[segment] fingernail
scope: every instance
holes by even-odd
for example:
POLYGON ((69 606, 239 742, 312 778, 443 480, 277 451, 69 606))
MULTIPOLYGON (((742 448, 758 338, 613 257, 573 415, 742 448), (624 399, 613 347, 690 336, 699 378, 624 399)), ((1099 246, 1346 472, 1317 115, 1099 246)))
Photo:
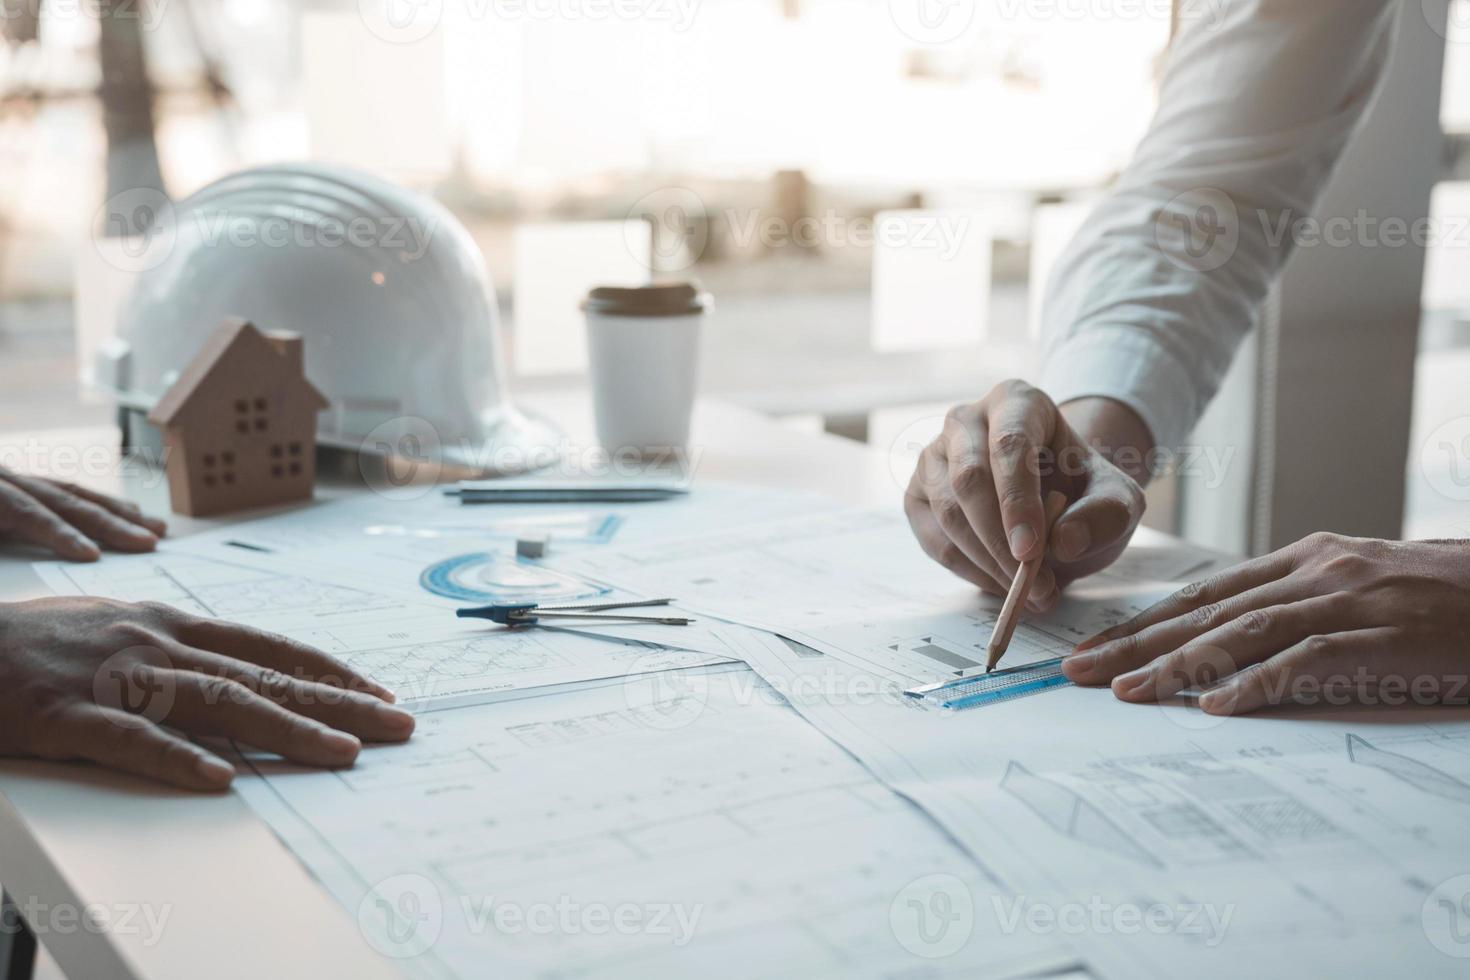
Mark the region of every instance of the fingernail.
POLYGON ((1086 524, 1079 520, 1065 524, 1059 529, 1056 547, 1056 554, 1062 561, 1071 561, 1080 558, 1086 551, 1090 543, 1090 530, 1086 524))
POLYGON ((342 756, 354 756, 361 750, 361 743, 356 737, 346 733, 331 729, 323 729, 319 735, 320 742, 334 754, 342 756))
POLYGON ((1096 665, 1098 658, 1096 654, 1075 652, 1063 659, 1062 667, 1064 672, 1068 677, 1075 678, 1084 677, 1088 675, 1096 665))
POLYGON ((1116 693, 1123 694, 1132 694, 1146 685, 1152 676, 1152 668, 1143 668, 1119 676, 1113 680, 1113 688, 1116 693))
POLYGON ((1200 709, 1208 713, 1213 713, 1213 709, 1230 704, 1233 695, 1228 693, 1226 688, 1221 687, 1205 693, 1198 699, 1198 705, 1200 709))
POLYGON ((391 704, 397 703, 397 697, 393 692, 379 684, 366 678, 356 677, 348 680, 345 685, 350 690, 368 695, 378 700, 391 704))
POLYGON ((390 730, 401 733, 406 733, 412 731, 415 725, 415 718, 411 713, 385 703, 380 703, 374 707, 375 713, 380 721, 390 730))
POLYGON ((1009 541, 1013 556, 1018 560, 1023 560, 1035 545, 1037 539, 1035 533, 1029 524, 1021 524, 1012 529, 1009 536, 1009 541))
POLYGON ((92 540, 76 534, 69 540, 73 551, 73 559, 81 561, 95 561, 101 558, 101 550, 92 540))
POLYGON ((195 770, 197 775, 208 783, 221 785, 228 784, 233 778, 235 774, 234 768, 221 760, 210 756, 198 755, 195 761, 195 770))

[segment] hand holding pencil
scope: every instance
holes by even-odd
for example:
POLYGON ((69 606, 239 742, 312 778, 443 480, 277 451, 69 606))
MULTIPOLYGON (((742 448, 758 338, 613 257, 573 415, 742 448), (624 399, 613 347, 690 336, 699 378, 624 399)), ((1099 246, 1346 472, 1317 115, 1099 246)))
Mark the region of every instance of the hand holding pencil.
POLYGON ((1047 554, 1031 590, 1027 608, 1040 613, 1055 604, 1066 584, 1104 569, 1123 553, 1145 510, 1145 496, 1138 480, 1147 476, 1152 443, 1148 429, 1131 408, 1107 398, 1079 398, 1058 406, 1045 393, 1020 381, 1002 382, 980 402, 956 407, 947 414, 941 434, 922 451, 905 494, 904 511, 922 549, 935 561, 988 594, 1005 597, 1022 562, 1047 554), (1064 492, 1069 505, 1055 528, 1044 526, 1045 496, 1052 490, 1064 492))
POLYGON ((1050 538, 1054 526, 1066 507, 1068 501, 1063 493, 1053 491, 1045 499, 1045 522, 1043 530, 1043 547, 1034 558, 1024 561, 1013 579, 1002 608, 994 627, 987 649, 986 673, 992 672, 1006 652, 1020 618, 1021 613, 1044 561, 1046 541, 1050 538))

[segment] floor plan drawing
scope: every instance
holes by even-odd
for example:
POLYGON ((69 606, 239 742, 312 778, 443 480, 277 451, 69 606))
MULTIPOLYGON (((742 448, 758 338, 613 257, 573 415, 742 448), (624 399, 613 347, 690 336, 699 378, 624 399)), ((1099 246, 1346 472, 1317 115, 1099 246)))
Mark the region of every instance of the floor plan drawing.
POLYGON ((254 758, 238 789, 361 925, 370 942, 417 978, 477 978, 492 961, 496 976, 735 976, 801 976, 888 977, 921 965, 934 976, 1023 976, 1076 963, 1066 946, 1023 930, 1005 931, 989 897, 1004 892, 940 828, 799 718, 744 668, 714 667, 705 673, 700 696, 659 701, 658 688, 607 687, 506 703, 425 712, 412 743, 369 751, 350 773, 325 773, 254 758), (943 957, 924 959, 925 947, 949 927, 924 933, 903 929, 903 917, 926 913, 932 902, 923 884, 935 876, 961 892, 972 911, 943 957), (552 915, 558 928, 535 927, 552 915))

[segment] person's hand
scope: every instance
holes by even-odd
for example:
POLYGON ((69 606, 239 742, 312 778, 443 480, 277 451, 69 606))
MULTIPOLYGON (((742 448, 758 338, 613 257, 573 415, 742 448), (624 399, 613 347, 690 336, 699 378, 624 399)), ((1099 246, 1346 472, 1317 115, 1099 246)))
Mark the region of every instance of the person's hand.
POLYGON ((0 755, 90 761, 192 790, 218 790, 229 786, 235 770, 217 755, 183 736, 224 736, 306 765, 336 768, 352 765, 364 741, 398 742, 410 737, 414 716, 392 705, 393 695, 326 654, 286 638, 239 625, 192 616, 158 603, 130 604, 96 598, 56 598, 0 605, 0 755))
POLYGON ((1117 698, 1138 703, 1166 699, 1188 689, 1206 689, 1198 704, 1207 712, 1220 715, 1241 714, 1284 703, 1382 704, 1470 702, 1470 541, 1400 542, 1348 538, 1322 533, 1183 589, 1135 618, 1086 641, 1063 663, 1066 676, 1080 684, 1111 684, 1117 698))
POLYGON ((1045 553, 1048 559, 1036 578, 1028 606, 1041 612, 1056 603, 1059 586, 1103 568, 1122 553, 1142 517, 1145 499, 1139 484, 1083 439, 1046 394, 1018 380, 1000 384, 980 402, 955 408, 947 416, 942 435, 924 450, 906 492, 905 508, 911 527, 927 555, 991 595, 1005 595, 1021 562, 1045 553), (1069 503, 1048 542, 1044 525, 1044 496, 1053 490, 1063 492, 1069 503))
POLYGON ((22 476, 0 467, 0 540, 11 540, 42 547, 67 560, 88 562, 99 560, 102 546, 124 552, 152 551, 167 529, 163 521, 143 515, 137 506, 77 486, 41 478, 22 476))

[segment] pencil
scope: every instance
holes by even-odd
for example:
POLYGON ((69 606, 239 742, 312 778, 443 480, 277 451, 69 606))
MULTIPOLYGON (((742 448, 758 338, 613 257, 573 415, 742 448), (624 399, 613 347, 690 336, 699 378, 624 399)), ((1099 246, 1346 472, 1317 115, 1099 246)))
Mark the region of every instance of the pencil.
POLYGON ((1044 560, 1045 544, 1049 540, 1052 527, 1068 504, 1065 495, 1054 491, 1047 496, 1045 503, 1044 535, 1042 540, 1043 548, 1040 556, 1022 563, 1014 578, 994 627, 986 652, 987 660, 986 673, 993 671, 1006 652, 1018 623, 1023 606, 1027 599, 1044 560))

